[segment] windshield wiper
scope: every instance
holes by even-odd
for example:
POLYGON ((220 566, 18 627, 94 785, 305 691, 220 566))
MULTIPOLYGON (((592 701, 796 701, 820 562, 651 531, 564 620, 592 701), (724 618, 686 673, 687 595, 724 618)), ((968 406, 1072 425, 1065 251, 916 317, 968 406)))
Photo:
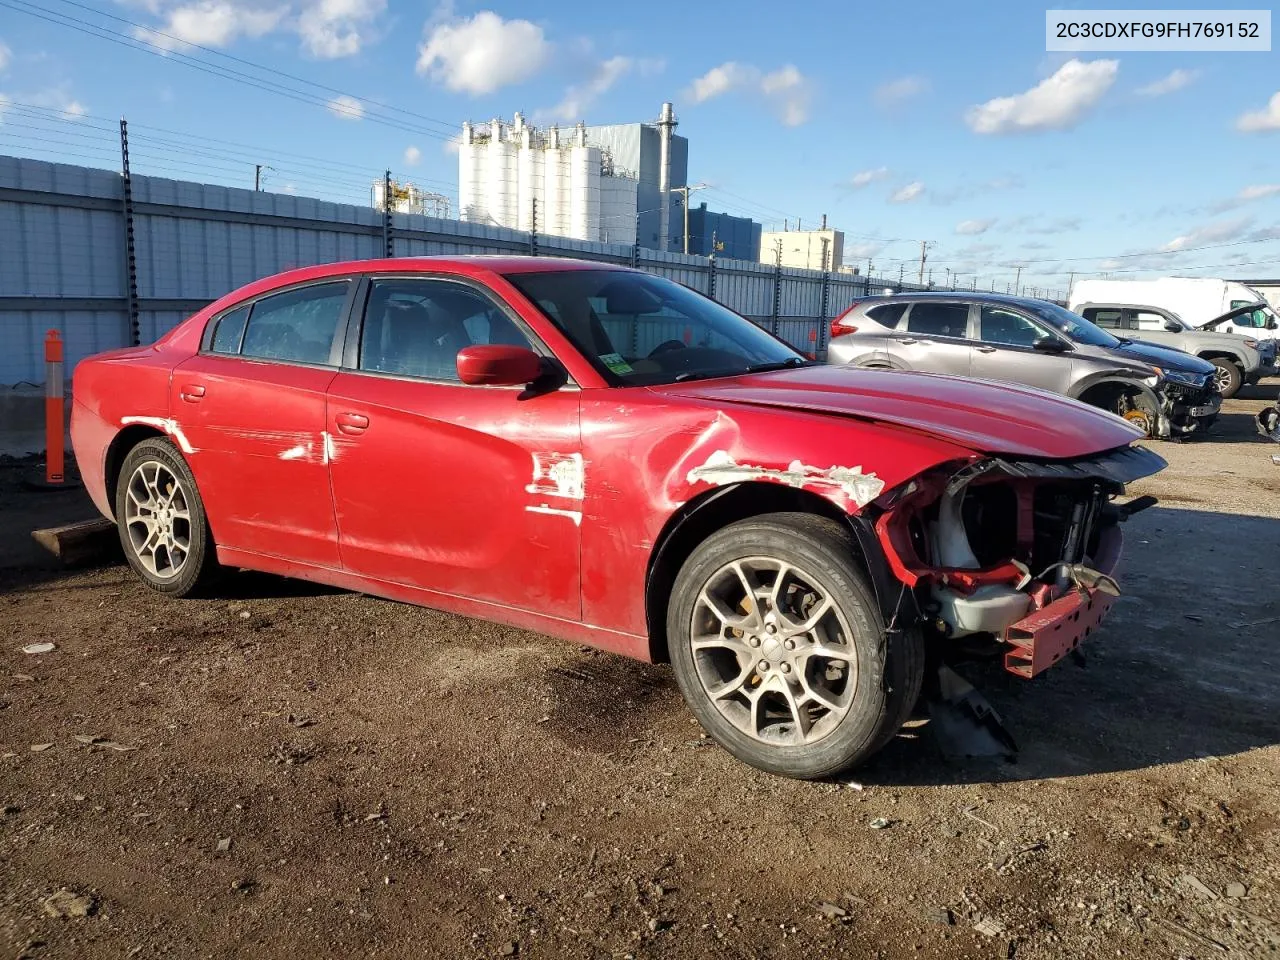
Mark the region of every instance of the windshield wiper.
POLYGON ((792 357, 781 361, 776 361, 766 362, 748 365, 744 372, 749 373, 765 372, 793 367, 806 366, 816 362, 800 357, 792 357))
POLYGON ((1130 339, 1122 337, 1116 337, 1120 345, 1129 345, 1134 342, 1130 339))

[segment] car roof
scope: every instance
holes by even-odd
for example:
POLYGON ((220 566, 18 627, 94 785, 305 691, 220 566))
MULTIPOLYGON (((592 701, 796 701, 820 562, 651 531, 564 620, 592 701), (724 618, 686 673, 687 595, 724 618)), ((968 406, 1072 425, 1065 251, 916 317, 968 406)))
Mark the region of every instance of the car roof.
POLYGON ((1170 309, 1154 305, 1134 303, 1122 303, 1095 301, 1083 301, 1076 305, 1080 308, 1089 307, 1093 308, 1116 309, 1146 310, 1177 315, 1170 309))
POLYGON ((491 254, 487 255, 450 255, 339 261, 298 268, 263 278, 272 287, 335 276, 346 276, 354 273, 417 272, 435 272, 474 276, 485 274, 508 274, 597 269, 619 271, 631 271, 629 267, 604 262, 560 257, 539 257, 524 255, 491 254))
POLYGON ((918 292, 904 291, 897 294, 858 298, 859 305, 877 302, 901 302, 919 300, 958 301, 969 303, 985 303, 1029 307, 1040 304, 1054 302, 1042 299, 995 293, 987 293, 972 291, 922 291, 918 292))

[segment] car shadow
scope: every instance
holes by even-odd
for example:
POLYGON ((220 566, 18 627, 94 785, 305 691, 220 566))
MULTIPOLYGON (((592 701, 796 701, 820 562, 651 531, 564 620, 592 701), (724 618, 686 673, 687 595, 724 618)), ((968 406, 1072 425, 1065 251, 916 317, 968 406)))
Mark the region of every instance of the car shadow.
POLYGON ((1231 443, 1258 444, 1275 444, 1258 433, 1256 425, 1256 414, 1248 412, 1226 412, 1220 414, 1207 433, 1194 435, 1183 442, 1215 444, 1231 443))
POLYGON ((1269 402, 1275 402, 1280 396, 1280 378, 1270 378, 1253 385, 1243 385, 1233 399, 1244 400, 1259 400, 1269 402))
POLYGON ((1280 519, 1157 507, 1135 516, 1126 526, 1125 560, 1119 574, 1123 593, 1095 640, 1085 646, 1085 667, 1068 659, 1029 682, 1003 671, 998 663, 966 664, 960 670, 986 696, 1020 746, 1016 762, 945 759, 925 724, 910 726, 857 774, 861 781, 888 785, 973 783, 1087 775, 1239 753, 1280 743, 1280 577, 1262 558, 1280 558, 1280 519))

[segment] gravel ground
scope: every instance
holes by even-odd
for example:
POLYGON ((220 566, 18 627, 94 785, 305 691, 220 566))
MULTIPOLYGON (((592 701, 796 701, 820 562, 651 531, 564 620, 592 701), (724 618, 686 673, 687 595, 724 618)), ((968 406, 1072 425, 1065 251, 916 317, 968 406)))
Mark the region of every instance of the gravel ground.
POLYGON ((1021 742, 1019 763, 945 762, 917 720, 851 782, 809 784, 776 779, 741 765, 704 738, 680 700, 669 670, 462 618, 264 576, 239 574, 217 600, 167 601, 146 591, 120 564, 66 571, 28 545, 29 529, 93 515, 80 493, 38 494, 19 489, 22 466, 0 468, 0 946, 7 957, 982 957, 1260 957, 1280 955, 1280 470, 1249 421, 1275 383, 1230 403, 1212 440, 1155 446, 1171 467, 1130 490, 1162 501, 1129 523, 1122 598, 1081 667, 1069 662, 1028 683, 987 666, 970 671, 1021 742), (26 655, 22 646, 47 641, 55 651, 26 655))

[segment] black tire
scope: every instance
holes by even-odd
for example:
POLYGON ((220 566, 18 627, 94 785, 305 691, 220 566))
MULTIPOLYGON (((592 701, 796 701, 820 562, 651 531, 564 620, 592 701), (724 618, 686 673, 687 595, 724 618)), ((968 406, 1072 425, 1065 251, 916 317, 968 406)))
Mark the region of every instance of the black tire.
POLYGON ((1218 382, 1221 395, 1225 400, 1234 397, 1241 388, 1243 381, 1243 373, 1239 365, 1230 359, 1220 357, 1211 359, 1211 363, 1217 368, 1215 375, 1218 382))
POLYGON ((871 589, 854 558, 855 544, 849 532, 833 520, 802 513, 775 513, 735 523, 714 533, 695 549, 678 574, 668 606, 667 631, 671 661, 682 694, 702 726, 722 747, 747 764, 774 774, 801 779, 827 778, 859 764, 883 747, 908 719, 920 693, 924 669, 923 639, 915 629, 886 637, 883 620, 871 589), (799 569, 834 603, 847 626, 858 667, 846 711, 819 739, 803 744, 768 743, 736 726, 713 702, 702 681, 691 645, 700 594, 728 563, 749 558, 771 558, 799 569))
MULTIPOLYGON (((166 439, 153 438, 142 441, 132 448, 124 458, 115 492, 115 513, 120 541, 129 565, 144 583, 157 592, 174 597, 184 597, 194 595, 208 588, 221 570, 216 559, 216 551, 203 504, 192 473, 177 448, 166 439), (171 575, 165 575, 149 568, 135 540, 142 532, 143 521, 137 519, 131 524, 129 516, 130 488, 140 467, 161 465, 177 483, 187 519, 170 521, 178 537, 185 540, 187 547, 183 550, 165 551, 164 555, 175 569, 171 575), (182 557, 180 564, 174 560, 180 553, 182 557)), ((160 567, 153 550, 152 565, 160 567)), ((167 485, 166 492, 171 491, 173 485, 167 485)))

